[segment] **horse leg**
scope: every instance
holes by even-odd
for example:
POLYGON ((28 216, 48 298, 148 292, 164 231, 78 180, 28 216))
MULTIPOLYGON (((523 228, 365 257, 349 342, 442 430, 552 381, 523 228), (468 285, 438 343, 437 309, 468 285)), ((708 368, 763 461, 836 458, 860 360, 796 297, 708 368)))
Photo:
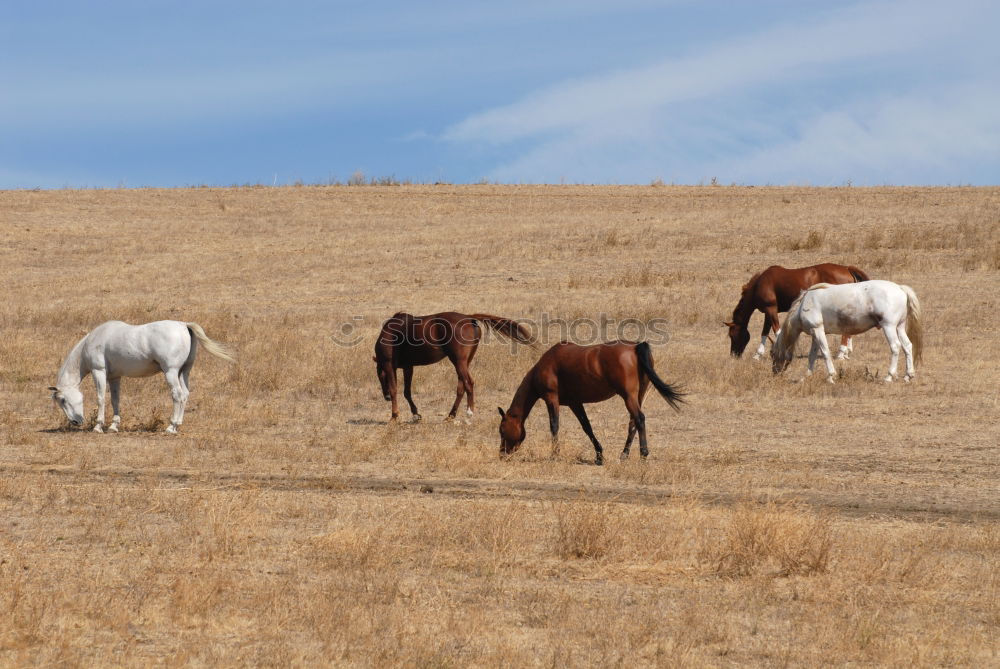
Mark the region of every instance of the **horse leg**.
POLYGON ((467 405, 467 413, 469 417, 473 416, 475 408, 474 389, 474 382, 469 367, 476 352, 478 344, 478 338, 476 343, 470 347, 469 356, 464 366, 465 374, 465 385, 467 405))
POLYGON ((105 396, 107 384, 106 373, 104 369, 95 369, 91 371, 95 385, 97 397, 97 417, 95 426, 92 430, 99 433, 103 432, 105 409, 105 396))
POLYGON ((178 370, 173 369, 169 369, 163 373, 171 390, 171 395, 173 402, 173 410, 170 423, 166 430, 167 433, 173 434, 177 434, 177 429, 183 422, 183 417, 185 405, 189 394, 181 382, 179 376, 178 370))
POLYGON ((408 403, 414 421, 420 421, 422 418, 412 398, 412 390, 413 368, 412 366, 403 367, 404 385, 404 397, 408 403))
POLYGON ((473 416, 475 407, 474 394, 474 382, 467 366, 465 366, 463 378, 467 404, 467 414, 470 418, 473 416))
POLYGON ((819 348, 815 339, 813 339, 810 348, 806 373, 807 377, 813 373, 815 361, 819 352, 819 348))
POLYGON ((455 365, 455 374, 458 378, 458 384, 455 388, 455 403, 451 405, 451 410, 445 418, 445 420, 454 420, 456 415, 458 415, 458 408, 462 403, 462 398, 465 397, 465 383, 464 374, 469 374, 467 369, 463 370, 464 364, 456 357, 450 355, 451 364, 455 365))
POLYGON ((397 421, 399 416, 397 393, 397 383, 396 368, 392 367, 392 374, 388 384, 391 406, 391 421, 397 421))
POLYGON ((766 352, 766 346, 769 332, 773 329, 776 334, 779 328, 776 306, 765 307, 764 316, 764 320, 761 335, 761 341, 759 346, 752 359, 759 361, 766 352))
POLYGON ((913 356, 913 349, 912 344, 905 330, 905 320, 897 325, 896 332, 901 344, 902 349, 904 353, 905 359, 906 373, 904 377, 904 381, 908 381, 915 378, 915 370, 913 356))
POLYGON ((813 346, 818 348, 819 352, 822 354, 826 364, 828 375, 828 383, 835 383, 836 370, 827 340, 824 327, 820 325, 812 330, 811 334, 813 338, 813 346))
POLYGON ((578 419, 585 433, 591 441, 594 447, 596 455, 595 460, 595 465, 603 465, 603 450, 601 445, 594 434, 583 404, 575 404, 569 406, 578 419))
POLYGON ((852 338, 846 335, 842 335, 840 348, 836 357, 837 360, 844 360, 849 358, 850 353, 853 349, 852 338))
POLYGON ((640 445, 640 454, 642 458, 646 458, 649 452, 646 433, 645 416, 641 409, 641 403, 638 397, 630 395, 625 397, 625 404, 630 416, 630 428, 626 446, 622 453, 623 460, 628 457, 628 450, 635 432, 638 432, 640 445))
POLYGON ((544 397, 549 416, 549 420, 552 443, 552 457, 555 457, 559 451, 558 437, 559 425, 559 404, 558 395, 551 393, 544 397))
POLYGON ((121 419, 120 412, 120 393, 121 377, 109 380, 110 393, 113 412, 112 424, 108 428, 110 432, 118 432, 121 419))
POLYGON ((637 429, 636 431, 635 421, 630 418, 628 428, 627 437, 624 448, 619 459, 623 461, 629 457, 631 445, 634 439, 637 429))
POLYGON ((900 341, 897 333, 896 326, 886 325, 882 328, 890 350, 891 354, 888 372, 886 377, 884 378, 884 382, 889 383, 893 381, 897 372, 899 353, 901 348, 900 341))

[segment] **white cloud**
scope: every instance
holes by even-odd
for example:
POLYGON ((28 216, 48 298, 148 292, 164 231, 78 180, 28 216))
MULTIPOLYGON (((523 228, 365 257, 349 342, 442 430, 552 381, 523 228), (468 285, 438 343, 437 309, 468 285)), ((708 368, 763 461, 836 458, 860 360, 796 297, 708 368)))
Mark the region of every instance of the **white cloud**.
POLYGON ((998 12, 989 5, 976 1, 961 3, 896 2, 861 5, 798 25, 787 25, 675 60, 564 83, 515 102, 468 117, 443 132, 446 140, 501 145, 515 141, 530 147, 495 169, 490 178, 508 181, 552 181, 643 182, 655 177, 691 183, 717 176, 722 180, 752 183, 802 181, 817 183, 906 181, 970 181, 969 168, 997 162, 997 76, 990 71, 989 55, 1000 57, 997 47, 982 48, 998 12), (807 85, 822 89, 826 99, 811 101, 799 91, 807 85))

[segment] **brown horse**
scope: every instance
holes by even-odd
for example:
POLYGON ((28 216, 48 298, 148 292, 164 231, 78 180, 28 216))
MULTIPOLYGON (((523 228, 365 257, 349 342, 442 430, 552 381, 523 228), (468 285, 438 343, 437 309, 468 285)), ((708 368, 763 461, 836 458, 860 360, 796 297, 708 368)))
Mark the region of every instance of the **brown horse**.
MULTIPOLYGON (((751 337, 747 327, 754 310, 758 310, 765 314, 760 345, 753 358, 758 360, 765 351, 768 334, 772 329, 776 334, 780 328, 778 313, 787 312, 792 302, 797 299, 801 292, 818 283, 841 284, 868 281, 870 277, 857 267, 826 263, 795 269, 789 269, 779 266, 772 266, 756 274, 743 286, 741 297, 733 313, 732 322, 725 322, 724 326, 728 327, 731 344, 731 355, 741 357, 751 337)), ((849 336, 843 336, 838 357, 846 357, 851 345, 849 336)))
POLYGON ((384 322, 375 346, 374 362, 384 398, 391 403, 393 420, 398 419, 397 390, 397 370, 402 368, 404 376, 404 396, 416 421, 422 419, 412 398, 413 367, 432 364, 446 358, 452 363, 458 376, 457 395, 447 419, 455 418, 463 396, 467 397, 468 415, 474 413, 474 382, 468 369, 481 339, 481 324, 514 341, 534 345, 533 337, 520 325, 511 319, 485 314, 468 315, 454 312, 447 312, 418 317, 400 311, 384 322))
POLYGON ((635 433, 639 432, 641 456, 645 458, 648 454, 645 418, 640 406, 651 383, 663 398, 677 411, 683 395, 659 378, 654 370, 649 343, 616 342, 586 346, 561 341, 548 350, 524 377, 507 412, 498 407, 500 415, 501 457, 518 450, 526 435, 524 423, 536 402, 541 398, 547 405, 554 453, 558 450, 559 408, 562 403, 570 406, 596 451, 596 464, 603 465, 603 449, 594 434, 583 405, 603 401, 617 395, 624 399, 630 418, 627 440, 621 458, 627 458, 635 433))

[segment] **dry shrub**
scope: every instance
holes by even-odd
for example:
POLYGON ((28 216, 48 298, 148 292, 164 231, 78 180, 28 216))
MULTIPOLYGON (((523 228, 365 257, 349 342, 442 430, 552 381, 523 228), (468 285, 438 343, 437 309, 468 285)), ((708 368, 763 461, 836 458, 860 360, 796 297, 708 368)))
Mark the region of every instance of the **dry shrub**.
POLYGON ((812 250, 820 248, 824 244, 826 237, 825 232, 818 230, 812 230, 803 238, 792 240, 786 244, 787 250, 795 251, 804 250, 812 250))
POLYGON ((153 406, 149 411, 145 418, 136 418, 132 420, 123 419, 122 429, 126 431, 149 432, 159 432, 164 430, 167 424, 163 408, 159 406, 153 406))
POLYGON ((555 551, 562 559, 595 559, 604 556, 608 551, 611 540, 609 505, 578 502, 556 504, 555 513, 557 521, 555 551))
POLYGON ((806 575, 826 572, 833 540, 830 516, 789 506, 771 503, 761 506, 751 502, 743 502, 731 512, 722 543, 714 557, 714 570, 721 575, 731 577, 749 576, 758 574, 779 576, 806 575))

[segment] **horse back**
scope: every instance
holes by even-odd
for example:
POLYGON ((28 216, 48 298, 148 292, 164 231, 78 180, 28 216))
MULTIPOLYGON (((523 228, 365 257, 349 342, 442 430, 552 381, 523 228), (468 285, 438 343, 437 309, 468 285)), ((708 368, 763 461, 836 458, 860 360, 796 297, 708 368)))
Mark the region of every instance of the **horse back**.
POLYGON ((120 321, 112 321, 101 325, 92 334, 93 347, 90 353, 95 357, 92 361, 95 365, 106 370, 110 378, 123 376, 132 377, 148 376, 170 368, 180 369, 187 361, 192 351, 192 337, 185 323, 177 321, 158 321, 134 326, 120 321))
POLYGON ((551 392, 554 382, 561 404, 579 404, 600 402, 627 391, 633 385, 638 388, 638 369, 635 353, 635 343, 617 342, 585 346, 564 342, 553 347, 544 357, 550 358, 539 372, 541 385, 551 392))
POLYGON ((380 342, 388 349, 392 351, 392 356, 397 366, 421 366, 435 363, 447 357, 457 356, 460 349, 471 346, 474 350, 479 341, 479 327, 471 317, 455 312, 445 312, 416 317, 406 312, 399 312, 384 323, 380 336, 380 342))

